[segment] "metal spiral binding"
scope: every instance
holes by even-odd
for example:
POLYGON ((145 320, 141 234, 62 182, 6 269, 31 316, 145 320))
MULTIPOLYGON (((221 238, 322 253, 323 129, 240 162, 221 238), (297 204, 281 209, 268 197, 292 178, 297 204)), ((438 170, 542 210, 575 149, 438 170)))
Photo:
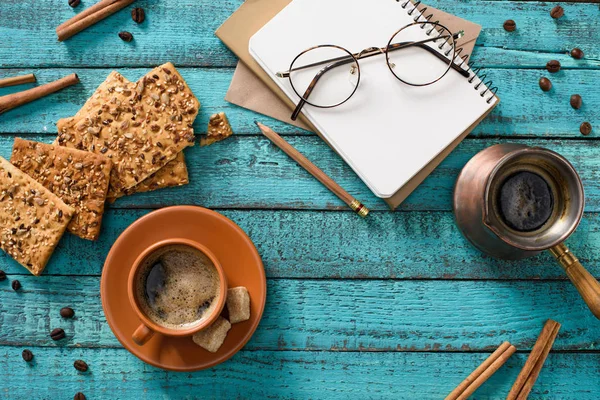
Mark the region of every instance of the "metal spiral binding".
MULTIPOLYGON (((474 67, 473 62, 467 62, 467 70, 471 76, 467 81, 472 84, 475 77, 478 77, 480 81, 473 87, 477 91, 483 83, 486 88, 480 92, 480 96, 483 97, 488 93, 492 95, 485 101, 489 104, 495 96, 498 90, 496 86, 492 87, 493 80, 484 81, 488 74, 478 75, 482 68, 480 67, 474 67)), ((439 24, 439 19, 431 23, 431 19, 435 16, 432 14, 423 17, 428 7, 425 7, 413 18, 414 22, 419 22, 420 19, 424 19, 420 29, 425 29, 426 24, 430 23, 434 25, 426 33, 429 37, 435 28, 435 24, 439 24)), ((455 49, 455 58, 458 57, 462 60, 457 66, 462 68, 469 56, 468 54, 462 55, 463 49, 462 47, 455 49)), ((418 7, 422 2, 419 0, 414 3, 414 7, 406 13, 411 16, 415 10, 419 11, 418 7)), ((400 5, 404 10, 411 2, 411 0, 407 0, 400 5)), ((448 41, 449 37, 437 47, 441 50, 448 41)), ((444 53, 447 57, 450 53, 451 49, 450 49, 444 53)), ((442 35, 438 30, 438 37, 442 35)), ((397 0, 395 1, 399 2, 402 0, 397 0)), ((433 41, 436 42, 437 38, 433 41)))

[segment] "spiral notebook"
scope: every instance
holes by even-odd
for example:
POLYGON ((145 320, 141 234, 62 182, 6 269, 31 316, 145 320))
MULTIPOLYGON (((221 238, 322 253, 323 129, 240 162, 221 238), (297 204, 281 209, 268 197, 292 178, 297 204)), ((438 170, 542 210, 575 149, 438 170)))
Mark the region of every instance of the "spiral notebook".
MULTIPOLYGON (((383 57, 377 62, 370 62, 361 69, 360 87, 348 102, 336 108, 324 109, 308 106, 303 109, 304 115, 328 143, 353 169, 377 196, 386 199, 392 198, 435 158, 468 133, 499 101, 489 84, 481 81, 472 70, 469 80, 457 73, 449 73, 437 83, 423 87, 415 87, 404 84, 391 75, 383 57)), ((300 52, 315 45, 333 43, 355 52, 371 46, 384 46, 391 35, 401 27, 415 21, 426 21, 425 16, 410 2, 403 3, 392 0, 294 0, 250 39, 249 52, 283 92, 294 102, 299 101, 288 80, 275 77, 276 72, 287 70, 292 59, 300 52)), ((456 64, 463 61, 457 56, 456 64)))

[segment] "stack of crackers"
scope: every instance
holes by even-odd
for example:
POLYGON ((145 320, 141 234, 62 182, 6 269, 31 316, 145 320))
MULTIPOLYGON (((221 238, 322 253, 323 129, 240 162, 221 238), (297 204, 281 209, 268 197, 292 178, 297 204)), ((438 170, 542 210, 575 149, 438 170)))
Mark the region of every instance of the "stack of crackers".
POLYGON ((10 163, 0 157, 0 247, 35 275, 40 275, 65 230, 85 239, 96 240, 99 235, 105 202, 130 194, 149 191, 188 183, 188 174, 183 153, 184 147, 193 146, 195 140, 192 126, 200 105, 183 79, 170 62, 153 70, 134 84, 116 72, 112 72, 75 116, 57 121, 58 139, 51 145, 16 138, 10 163))

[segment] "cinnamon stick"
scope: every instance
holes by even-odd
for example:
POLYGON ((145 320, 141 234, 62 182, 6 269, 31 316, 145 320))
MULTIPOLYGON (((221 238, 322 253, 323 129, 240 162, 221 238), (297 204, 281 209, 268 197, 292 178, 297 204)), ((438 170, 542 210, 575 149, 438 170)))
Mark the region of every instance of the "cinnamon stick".
POLYGON ((67 87, 75 84, 79 82, 78 75, 74 73, 65 77, 50 83, 45 84, 31 89, 3 96, 0 97, 0 114, 17 107, 30 102, 67 87))
POLYGON ((508 349, 501 354, 478 378, 474 380, 456 400, 466 400, 471 395, 486 381, 516 352, 516 346, 510 345, 508 349))
POLYGON ((107 6, 112 4, 120 0, 102 0, 97 3, 89 7, 83 11, 77 14, 68 20, 59 25, 56 29, 57 32, 78 21, 106 7, 107 6))
POLYGON ((0 79, 0 88, 12 86, 19 85, 27 83, 32 83, 36 81, 36 78, 34 74, 25 74, 27 75, 23 75, 0 79))
POLYGON ((56 31, 59 41, 63 41, 69 38, 111 15, 134 2, 136 0, 103 0, 86 10, 70 19, 57 27, 56 31))
POLYGON ((526 362, 507 396, 507 400, 526 399, 530 392, 538 376, 552 347, 561 326, 558 322, 549 319, 545 324, 526 362))
POLYGON ((516 350, 515 346, 513 346, 508 342, 504 342, 499 347, 447 396, 444 400, 453 400, 466 399, 502 366, 516 350))

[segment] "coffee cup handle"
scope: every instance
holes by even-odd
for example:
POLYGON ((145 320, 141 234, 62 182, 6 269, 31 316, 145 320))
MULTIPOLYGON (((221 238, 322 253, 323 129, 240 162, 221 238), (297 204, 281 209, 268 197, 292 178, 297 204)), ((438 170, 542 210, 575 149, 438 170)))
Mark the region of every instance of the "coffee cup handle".
POLYGON ((600 320, 600 284, 582 265, 577 258, 569 250, 565 245, 561 243, 549 249, 549 250, 563 268, 571 281, 576 288, 591 311, 600 320))
POLYGON ((140 324, 140 325, 134 332, 132 336, 133 341, 138 345, 141 346, 145 344, 151 339, 154 334, 154 331, 149 328, 145 325, 144 324, 140 324))

